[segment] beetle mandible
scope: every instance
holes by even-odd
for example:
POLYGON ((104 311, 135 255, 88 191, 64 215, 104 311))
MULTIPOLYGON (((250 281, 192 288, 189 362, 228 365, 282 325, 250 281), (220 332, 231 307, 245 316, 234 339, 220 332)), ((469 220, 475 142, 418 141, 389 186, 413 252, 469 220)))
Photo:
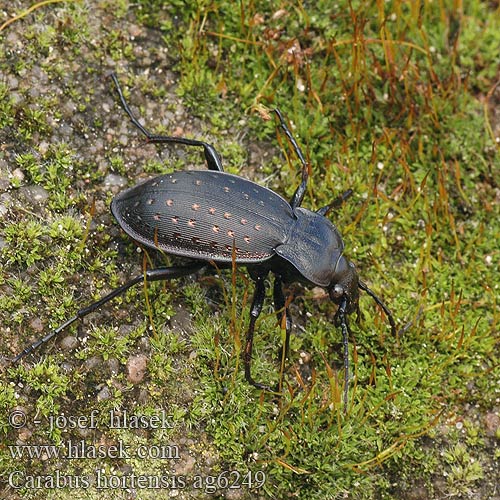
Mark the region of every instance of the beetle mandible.
POLYGON ((251 361, 255 323, 261 312, 265 296, 265 279, 270 274, 274 275, 273 295, 275 311, 281 324, 285 324, 284 354, 288 355, 292 321, 283 292, 283 284, 299 281, 305 284, 326 288, 331 299, 338 307, 335 318, 342 331, 344 354, 344 410, 347 406, 349 373, 348 342, 350 331, 347 315, 359 310, 359 288, 369 294, 387 315, 393 335, 396 335, 396 326, 390 310, 359 278, 354 266, 343 254, 344 246, 340 233, 332 222, 326 217, 333 208, 349 197, 352 191, 348 191, 331 203, 315 212, 301 207, 309 175, 309 167, 300 148, 290 132, 280 111, 275 109, 281 127, 302 165, 302 179, 289 202, 271 190, 241 177, 224 172, 220 156, 213 146, 203 141, 172 136, 154 135, 141 125, 130 109, 123 94, 116 75, 111 74, 122 105, 130 120, 145 136, 148 143, 166 143, 202 147, 208 170, 194 171, 180 171, 153 178, 120 193, 112 200, 111 210, 122 229, 135 240, 149 248, 192 259, 191 264, 148 270, 87 307, 81 309, 71 318, 54 330, 25 349, 12 360, 16 362, 54 337, 74 322, 84 317, 143 280, 155 281, 172 279, 192 274, 214 262, 223 267, 233 263, 245 265, 255 285, 243 357, 246 381, 257 388, 273 391, 268 385, 254 381, 251 372, 251 361))

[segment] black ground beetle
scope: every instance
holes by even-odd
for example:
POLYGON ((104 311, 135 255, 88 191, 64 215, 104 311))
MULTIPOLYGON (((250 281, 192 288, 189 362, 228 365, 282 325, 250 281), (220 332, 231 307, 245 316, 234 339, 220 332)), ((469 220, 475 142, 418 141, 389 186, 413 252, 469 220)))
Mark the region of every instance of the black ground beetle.
POLYGON ((348 348, 349 327, 347 315, 358 310, 359 288, 368 293, 387 315, 394 335, 397 329, 392 315, 387 307, 358 277, 354 265, 343 256, 344 245, 338 230, 326 217, 330 210, 341 203, 351 194, 350 189, 332 203, 315 212, 300 207, 305 193, 309 174, 309 168, 299 147, 288 128, 279 110, 275 110, 281 127, 291 144, 302 165, 302 180, 289 202, 274 192, 243 178, 223 172, 220 156, 211 144, 198 140, 152 134, 142 126, 132 113, 123 95, 117 77, 113 74, 113 80, 123 107, 132 122, 146 137, 148 143, 171 143, 203 147, 208 169, 203 171, 184 171, 158 176, 124 191, 112 199, 111 210, 122 229, 135 240, 147 247, 194 260, 188 265, 148 270, 77 313, 63 324, 27 348, 12 360, 16 362, 55 336, 77 320, 82 318, 144 279, 151 281, 172 279, 192 274, 214 262, 220 267, 229 266, 233 263, 246 265, 255 286, 250 319, 243 356, 246 381, 259 389, 272 390, 269 386, 255 381, 251 374, 251 363, 254 328, 265 298, 265 280, 269 273, 274 274, 274 306, 281 325, 284 319, 286 332, 283 353, 287 356, 292 323, 282 288, 283 283, 298 282, 326 288, 332 301, 339 306, 334 321, 342 329, 344 352, 344 408, 346 408, 349 375, 348 348))

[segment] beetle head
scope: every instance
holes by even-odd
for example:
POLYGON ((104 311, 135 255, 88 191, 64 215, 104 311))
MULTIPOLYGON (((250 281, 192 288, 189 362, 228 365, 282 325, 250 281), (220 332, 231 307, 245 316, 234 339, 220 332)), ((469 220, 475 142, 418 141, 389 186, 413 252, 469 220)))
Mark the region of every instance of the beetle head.
POLYGON ((346 299, 346 313, 349 314, 358 310, 359 290, 359 279, 354 265, 343 256, 341 256, 337 262, 337 263, 331 284, 328 288, 329 295, 332 301, 339 305, 343 299, 346 299))

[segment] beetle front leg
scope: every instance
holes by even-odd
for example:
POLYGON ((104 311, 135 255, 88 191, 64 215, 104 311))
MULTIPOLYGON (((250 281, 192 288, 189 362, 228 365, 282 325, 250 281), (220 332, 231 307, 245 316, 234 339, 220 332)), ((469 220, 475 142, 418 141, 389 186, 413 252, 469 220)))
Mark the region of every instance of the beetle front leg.
POLYGON ((277 313, 277 318, 281 327, 283 320, 283 316, 285 319, 285 338, 280 357, 280 361, 289 357, 289 352, 290 336, 293 322, 288 308, 286 305, 282 287, 282 281, 279 276, 275 276, 274 287, 274 302, 275 310, 277 313))
POLYGON ((116 75, 112 72, 111 76, 117 90, 122 106, 132 122, 146 137, 148 143, 170 143, 181 144, 191 146, 201 146, 204 150, 204 155, 207 162, 208 169, 223 172, 223 168, 220 156, 213 146, 203 141, 171 136, 157 135, 151 133, 143 126, 133 114, 123 94, 116 75))
POLYGON ((246 338, 245 348, 243 357, 245 373, 245 378, 247 382, 257 388, 265 390, 272 391, 270 387, 264 384, 256 382, 251 375, 251 362, 253 346, 253 338, 256 321, 260 314, 261 313, 265 297, 265 276, 258 275, 254 278, 256 286, 250 312, 250 320, 246 338))

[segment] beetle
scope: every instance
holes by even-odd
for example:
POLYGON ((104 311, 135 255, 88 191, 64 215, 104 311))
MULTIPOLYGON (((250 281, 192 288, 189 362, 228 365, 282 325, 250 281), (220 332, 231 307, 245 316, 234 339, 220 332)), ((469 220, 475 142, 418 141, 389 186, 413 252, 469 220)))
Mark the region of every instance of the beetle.
POLYGON ((334 320, 342 332, 344 356, 344 409, 347 405, 349 374, 348 342, 350 333, 348 315, 359 310, 359 289, 364 290, 382 308, 390 323, 392 333, 396 336, 396 326, 391 312, 378 296, 359 278, 354 265, 343 255, 344 243, 336 226, 326 217, 330 211, 348 198, 353 191, 348 191, 328 205, 314 212, 301 207, 309 176, 309 166, 279 110, 275 109, 281 128, 292 145, 302 167, 302 179, 289 202, 273 191, 244 178, 224 172, 220 156, 213 146, 201 140, 151 134, 138 120, 132 112, 124 96, 116 75, 111 74, 122 106, 134 126, 144 134, 148 143, 175 144, 202 147, 208 170, 180 171, 158 176, 123 191, 112 200, 111 210, 119 225, 130 237, 148 248, 191 259, 190 264, 148 270, 78 312, 57 328, 25 349, 12 360, 16 362, 57 335, 73 323, 89 314, 144 279, 150 281, 168 280, 192 274, 208 266, 213 261, 220 267, 230 267, 233 263, 246 266, 255 288, 250 310, 250 318, 243 355, 245 379, 256 388, 273 391, 269 385, 255 381, 250 371, 255 324, 262 310, 266 291, 265 281, 270 273, 274 276, 273 295, 275 311, 281 324, 285 325, 284 356, 288 355, 292 322, 282 285, 297 282, 325 288, 330 298, 338 307, 334 320))

